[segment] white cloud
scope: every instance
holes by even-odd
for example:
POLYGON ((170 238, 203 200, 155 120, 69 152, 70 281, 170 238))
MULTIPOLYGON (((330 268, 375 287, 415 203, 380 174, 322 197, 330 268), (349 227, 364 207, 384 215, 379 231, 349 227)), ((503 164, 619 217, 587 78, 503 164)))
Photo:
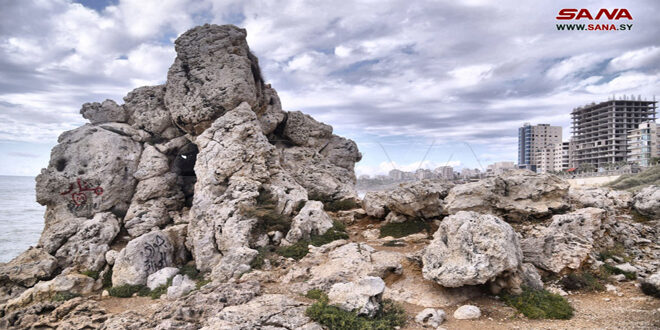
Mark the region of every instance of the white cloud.
POLYGON ((577 76, 579 73, 587 71, 591 69, 602 60, 601 56, 593 53, 588 53, 571 57, 560 62, 551 67, 547 72, 547 76, 552 79, 557 80, 572 76, 577 76))
POLYGON ((612 71, 623 71, 642 67, 653 64, 660 64, 660 47, 656 46, 651 46, 644 48, 626 52, 610 61, 608 69, 612 71))

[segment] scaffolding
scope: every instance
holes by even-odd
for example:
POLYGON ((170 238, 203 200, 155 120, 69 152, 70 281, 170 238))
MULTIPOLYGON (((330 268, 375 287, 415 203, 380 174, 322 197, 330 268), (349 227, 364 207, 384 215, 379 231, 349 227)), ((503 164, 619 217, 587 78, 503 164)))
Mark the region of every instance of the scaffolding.
POLYGON ((598 168, 604 167, 605 165, 620 162, 628 162, 627 138, 630 131, 637 129, 639 124, 650 120, 655 121, 656 117, 656 100, 648 101, 633 97, 629 99, 625 98, 617 100, 613 99, 596 104, 592 104, 574 109, 571 114, 572 118, 572 133, 574 146, 572 165, 577 166, 584 164, 591 164, 598 168))

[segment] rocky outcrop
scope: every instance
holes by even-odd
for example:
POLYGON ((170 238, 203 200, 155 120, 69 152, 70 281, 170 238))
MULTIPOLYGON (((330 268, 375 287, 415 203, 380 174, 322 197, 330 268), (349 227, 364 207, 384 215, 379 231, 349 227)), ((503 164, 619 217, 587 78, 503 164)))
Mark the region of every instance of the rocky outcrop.
POLYGON ((655 185, 644 188, 635 194, 633 205, 634 209, 641 214, 654 219, 660 219, 660 186, 655 185))
POLYGON ((511 226, 496 216, 462 211, 443 220, 433 237, 433 241, 427 246, 422 257, 423 267, 422 272, 425 278, 446 287, 456 287, 489 283, 492 290, 496 293, 503 289, 507 289, 514 292, 520 291, 520 279, 518 274, 522 261, 522 254, 517 237, 511 226))
POLYGON ((309 239, 311 235, 323 235, 328 229, 332 228, 333 224, 332 219, 324 212, 322 203, 318 201, 308 201, 300 211, 293 219, 290 229, 285 238, 287 244, 295 243, 302 239, 309 239))
POLYGON ((549 174, 538 174, 525 170, 510 170, 502 174, 476 182, 459 185, 451 189, 445 200, 445 208, 449 214, 454 214, 460 211, 473 211, 496 215, 510 222, 519 222, 527 219, 542 218, 549 216, 556 212, 569 209, 568 198, 568 190, 569 186, 567 182, 549 174))
POLYGON ((591 207, 600 208, 612 212, 621 209, 629 208, 632 203, 632 196, 631 192, 612 190, 606 188, 590 187, 578 187, 580 188, 571 187, 569 190, 569 198, 572 205, 577 208, 582 208, 591 207))
POLYGON ((385 282, 379 277, 368 276, 360 279, 354 282, 344 283, 337 283, 332 286, 328 294, 329 302, 347 311, 354 311, 359 315, 363 315, 369 317, 373 317, 380 310, 383 293, 385 289, 385 282))
POLYGON ((368 215, 377 218, 385 219, 388 215, 393 214, 389 217, 395 217, 432 219, 440 217, 444 212, 444 205, 443 200, 447 195, 454 184, 443 180, 425 180, 400 184, 398 187, 391 190, 372 192, 368 192, 363 199, 363 207, 368 215))
POLYGON ((566 269, 577 270, 583 265, 595 245, 597 239, 605 235, 602 225, 606 215, 605 210, 594 208, 585 208, 566 214, 553 216, 551 224, 547 227, 522 240, 521 245, 525 262, 529 262, 542 269, 556 273, 560 273, 566 269))
POLYGON ((168 237, 159 231, 155 231, 130 241, 126 247, 120 251, 115 260, 113 268, 112 282, 113 286, 118 286, 127 284, 132 285, 147 284, 147 280, 148 276, 163 268, 173 266, 173 247, 168 237))
POLYGON ((14 284, 26 287, 30 287, 39 282, 37 281, 51 278, 57 267, 57 262, 56 258, 39 248, 30 247, 29 249, 7 263, 0 264, 0 281, 3 285, 14 284))

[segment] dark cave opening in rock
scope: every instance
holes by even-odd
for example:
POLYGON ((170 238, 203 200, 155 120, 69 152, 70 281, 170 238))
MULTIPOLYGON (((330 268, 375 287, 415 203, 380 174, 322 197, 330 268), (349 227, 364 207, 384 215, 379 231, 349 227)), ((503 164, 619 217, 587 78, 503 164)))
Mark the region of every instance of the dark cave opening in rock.
POLYGON ((194 186, 197 180, 194 168, 198 152, 197 145, 190 143, 180 149, 173 161, 172 168, 174 172, 178 174, 179 178, 179 183, 184 194, 185 198, 185 204, 187 207, 191 207, 194 194, 194 186))

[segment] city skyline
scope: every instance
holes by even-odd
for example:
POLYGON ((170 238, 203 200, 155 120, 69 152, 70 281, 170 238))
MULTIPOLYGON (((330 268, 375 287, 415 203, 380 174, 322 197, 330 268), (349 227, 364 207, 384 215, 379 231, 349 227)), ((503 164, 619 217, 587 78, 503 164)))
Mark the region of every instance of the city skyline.
MULTIPOLYGON (((55 0, 47 2, 29 1, 6 4, 0 14, 0 72, 5 78, 0 88, 0 175, 35 175, 47 164, 50 151, 60 133, 85 123, 78 112, 82 103, 112 99, 122 104, 122 97, 135 87, 162 83, 174 56, 173 40, 186 29, 202 23, 234 24, 247 29, 249 46, 259 59, 266 81, 279 91, 284 109, 303 111, 334 127, 335 133, 354 139, 365 158, 355 166, 357 174, 386 173, 394 167, 401 169, 433 168, 447 164, 456 167, 478 168, 497 161, 517 161, 517 128, 525 122, 542 123, 563 127, 563 140, 570 138, 570 113, 573 108, 620 95, 640 95, 651 99, 660 89, 660 29, 654 16, 660 4, 651 0, 625 4, 635 21, 632 31, 558 31, 555 26, 558 9, 571 5, 570 1, 527 3, 508 1, 494 3, 476 0, 410 3, 402 0, 383 3, 357 2, 351 6, 324 4, 292 3, 270 4, 258 1, 96 1, 55 0)), ((608 2, 589 3, 590 10, 608 6, 608 2)))

